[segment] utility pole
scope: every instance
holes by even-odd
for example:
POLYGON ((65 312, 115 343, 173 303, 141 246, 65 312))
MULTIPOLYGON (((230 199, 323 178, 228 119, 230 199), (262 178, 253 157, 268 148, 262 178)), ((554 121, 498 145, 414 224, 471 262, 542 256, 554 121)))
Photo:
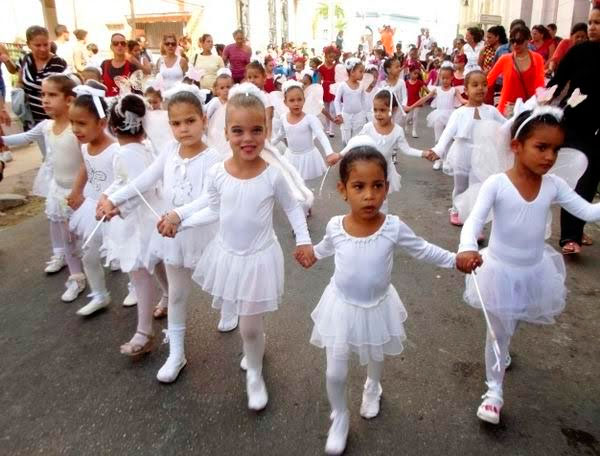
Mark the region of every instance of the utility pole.
POLYGON ((130 14, 131 18, 130 22, 131 30, 131 39, 135 39, 136 22, 135 13, 135 9, 134 0, 129 0, 130 8, 130 14))

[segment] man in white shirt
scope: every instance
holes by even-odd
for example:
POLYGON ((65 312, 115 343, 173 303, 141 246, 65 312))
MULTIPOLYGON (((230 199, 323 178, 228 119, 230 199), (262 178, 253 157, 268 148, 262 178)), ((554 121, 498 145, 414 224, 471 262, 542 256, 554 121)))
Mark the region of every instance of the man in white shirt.
POLYGON ((55 28, 55 32, 56 38, 55 43, 57 47, 56 55, 60 57, 66 61, 69 69, 74 69, 74 63, 73 52, 74 50, 72 44, 69 42, 70 34, 66 26, 59 23, 55 28))

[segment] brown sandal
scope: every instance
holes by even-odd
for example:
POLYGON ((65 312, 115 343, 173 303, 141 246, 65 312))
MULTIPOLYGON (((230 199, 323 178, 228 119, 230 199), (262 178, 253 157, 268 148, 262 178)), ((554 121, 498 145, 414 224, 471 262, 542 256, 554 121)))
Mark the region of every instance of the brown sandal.
POLYGON ((120 346, 120 353, 132 357, 138 356, 147 353, 151 351, 153 347, 154 337, 153 335, 146 334, 142 332, 138 331, 135 333, 146 337, 148 339, 146 343, 142 345, 134 343, 128 342, 120 346))
POLYGON ((580 245, 574 241, 570 241, 563 245, 562 250, 563 255, 577 254, 580 253, 581 249, 580 245))
POLYGON ((154 308, 153 315, 154 319, 161 319, 167 316, 168 314, 168 307, 157 306, 154 308))
POLYGON ((593 239, 586 234, 584 233, 582 236, 582 245, 585 246, 589 246, 593 245, 593 239))

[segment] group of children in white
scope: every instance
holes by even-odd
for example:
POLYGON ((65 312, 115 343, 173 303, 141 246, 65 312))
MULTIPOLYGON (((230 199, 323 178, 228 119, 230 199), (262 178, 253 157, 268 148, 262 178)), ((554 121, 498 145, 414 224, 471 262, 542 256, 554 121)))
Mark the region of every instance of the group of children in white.
MULTIPOLYGON (((156 375, 159 382, 174 382, 185 363, 186 303, 194 281, 213 297, 213 307, 221 311, 219 331, 231 331, 239 325, 244 355, 240 366, 246 371, 248 408, 261 411, 269 400, 261 368, 265 349, 264 315, 277 309, 283 296, 284 256, 273 229, 273 208, 276 201, 283 208, 293 229, 297 246, 293 256, 306 268, 327 257, 335 256, 335 273, 311 316, 314 322, 311 343, 326 350, 326 386, 332 411, 326 453, 343 453, 350 425, 345 393, 349 356, 355 352, 367 370, 360 414, 369 419, 378 416, 384 356, 401 354, 406 337, 403 324, 408 315, 391 281, 394 251, 398 246, 416 258, 444 268, 456 268, 467 274, 465 302, 484 311, 488 329, 485 350, 487 390, 476 414, 480 419, 498 424, 503 401, 502 377, 510 361, 508 346, 518 322, 552 323, 565 307, 565 267, 561 256, 545 243, 551 204, 558 204, 583 220, 600 220, 600 205, 587 204, 558 174, 575 182, 587 165, 582 153, 559 150, 563 139, 560 109, 539 104, 542 94, 516 106, 514 116, 507 121, 494 107, 483 104, 486 77, 476 69, 465 76, 465 100, 450 85, 452 69, 441 69, 440 85, 411 107, 406 104, 406 88, 397 60, 386 61, 387 80, 377 85, 375 71, 353 58, 347 60, 333 87, 333 108, 323 105, 323 89, 306 69, 293 81, 277 80, 281 90, 268 95, 262 90, 265 75, 259 64, 248 65, 247 82, 235 86, 227 69, 218 74, 210 103, 193 85, 180 84, 163 94, 167 111, 151 110, 143 98, 125 90, 108 105, 100 84, 77 85, 69 75, 52 75, 42 82, 42 100, 51 118, 25 134, 2 137, 6 145, 15 145, 45 136, 50 152, 37 178, 34 191, 45 196, 54 258, 65 258, 70 273, 63 301, 73 301, 89 285, 91 301, 76 313, 88 316, 110 303, 101 260, 117 260, 123 272, 128 272, 137 296, 138 322, 136 333, 120 350, 131 357, 150 351, 154 344, 153 317, 168 315, 169 357, 156 375), (387 198, 401 187, 393 156, 397 149, 407 155, 442 161, 454 179, 452 224, 464 223, 457 255, 421 239, 396 216, 387 214, 387 198), (339 161, 339 192, 350 208, 348 214, 331 218, 322 241, 313 247, 306 220, 315 197, 303 182, 324 176, 339 161), (402 125, 406 114, 434 96, 434 111, 427 117, 438 144, 424 152, 408 146, 402 125), (345 149, 334 153, 318 117, 320 113, 341 126, 345 149), (493 219, 488 249, 477 251, 484 224, 493 219), (562 154, 570 154, 568 164, 552 168, 562 154), (319 140, 327 160, 314 145, 319 140), (285 138, 285 150, 274 147, 285 138)), ((579 97, 565 109, 576 109, 579 97)))

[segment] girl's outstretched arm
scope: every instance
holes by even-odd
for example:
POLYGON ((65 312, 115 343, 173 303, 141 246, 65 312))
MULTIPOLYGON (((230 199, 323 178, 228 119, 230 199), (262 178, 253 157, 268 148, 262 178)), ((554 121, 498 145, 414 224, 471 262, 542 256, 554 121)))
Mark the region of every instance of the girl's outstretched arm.
POLYGON ((455 268, 455 254, 448 251, 434 244, 429 243, 422 238, 416 235, 405 223, 400 221, 400 225, 397 234, 396 245, 402 248, 413 257, 419 260, 427 262, 445 268, 455 268))
POLYGON ((553 175, 549 175, 553 180, 557 188, 557 195, 555 199, 556 202, 567 211, 578 218, 587 222, 591 222, 600 220, 600 203, 592 204, 588 202, 579 195, 560 177, 553 175))

